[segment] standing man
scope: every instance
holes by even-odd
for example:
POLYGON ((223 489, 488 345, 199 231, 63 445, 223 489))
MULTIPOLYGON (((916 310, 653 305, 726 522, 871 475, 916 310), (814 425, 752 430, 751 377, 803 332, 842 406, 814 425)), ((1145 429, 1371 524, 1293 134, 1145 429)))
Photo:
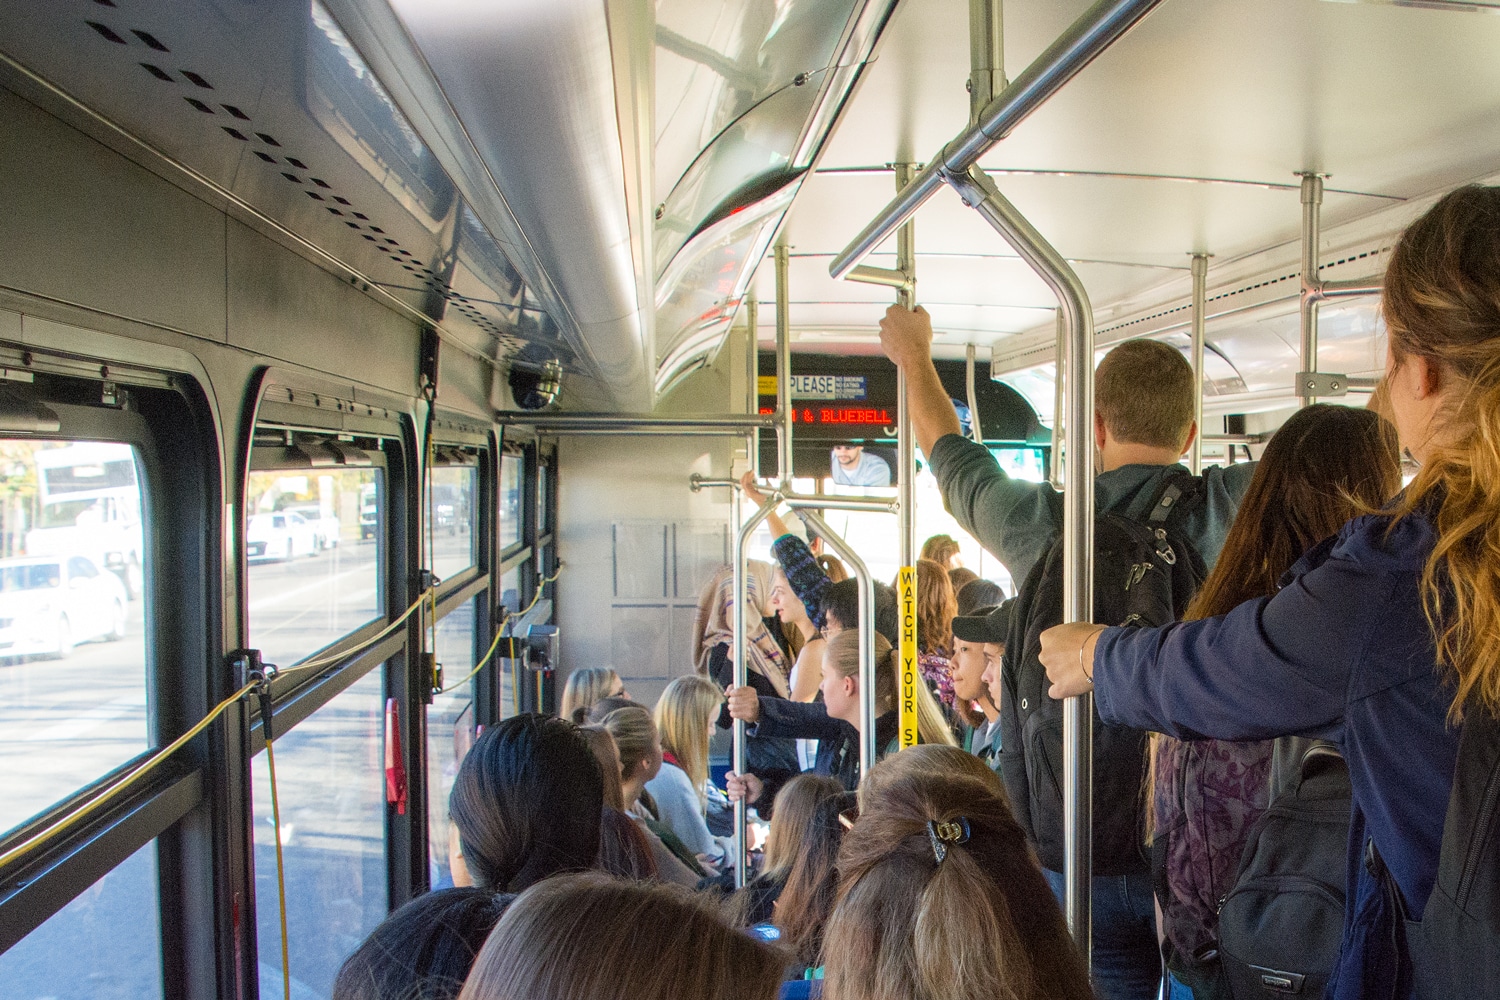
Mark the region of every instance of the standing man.
MULTIPOLYGON (((931 359, 932 326, 926 310, 891 306, 880 325, 881 348, 906 376, 909 408, 918 445, 928 459, 950 513, 1021 582, 1027 579, 1034 565, 1046 555, 1063 528, 1062 497, 1050 484, 1015 480, 1003 472, 987 448, 962 436, 959 419, 931 359)), ((1096 369, 1093 432, 1097 458, 1096 509, 1144 521, 1169 482, 1188 474, 1178 461, 1198 431, 1193 418, 1196 387, 1192 369, 1177 349, 1156 341, 1130 340, 1113 348, 1096 369)), ((1162 976, 1149 865, 1141 852, 1132 850, 1113 857, 1094 851, 1092 921, 1095 985, 1106 1000, 1148 1000, 1157 996, 1162 976)), ((1052 789, 1031 786, 1029 776, 1051 774, 1052 761, 1029 760, 1048 737, 1055 744, 1045 756, 1061 758, 1060 732, 1028 741, 1019 730, 1022 713, 1038 709, 1024 704, 1002 704, 1002 773, 1018 817, 1038 851, 1055 893, 1063 895, 1062 857, 1064 840, 1059 811, 1032 809, 1031 803, 1052 789), (1033 819, 1033 812, 1058 819, 1033 819)), ((1255 466, 1245 464, 1206 470, 1194 493, 1202 501, 1181 513, 1176 529, 1212 567, 1255 466)), ((1107 780, 1094 782, 1095 813, 1140 815, 1141 759, 1133 787, 1117 787, 1107 780)), ((1031 687, 1018 677, 1022 649, 1010 648, 1002 666, 1004 692, 1015 702, 1014 691, 1031 687)), ((1095 733, 1104 728, 1096 713, 1095 733)))

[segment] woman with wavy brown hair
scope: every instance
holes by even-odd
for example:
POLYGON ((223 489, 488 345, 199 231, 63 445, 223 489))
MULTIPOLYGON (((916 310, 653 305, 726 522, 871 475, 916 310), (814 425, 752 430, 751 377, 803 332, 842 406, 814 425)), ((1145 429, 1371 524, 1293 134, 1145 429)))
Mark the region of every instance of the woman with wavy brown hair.
POLYGON ((1247 601, 1224 614, 1156 629, 1124 629, 1072 624, 1045 633, 1042 656, 1056 698, 1094 691, 1098 713, 1107 723, 1159 730, 1178 738, 1263 739, 1286 734, 1319 736, 1337 743, 1348 764, 1354 799, 1343 949, 1329 995, 1336 999, 1419 994, 1409 944, 1433 892, 1458 747, 1457 721, 1467 712, 1500 713, 1500 494, 1500 188, 1469 186, 1449 193, 1403 234, 1392 255, 1384 283, 1383 310, 1390 337, 1385 384, 1400 443, 1422 469, 1392 509, 1355 519, 1299 561, 1275 595, 1247 601))
POLYGON ((955 747, 933 746, 906 750, 874 766, 861 792, 859 817, 844 838, 838 861, 841 882, 837 902, 824 933, 825 1000, 1088 1000, 1092 995, 1083 960, 1069 936, 1060 909, 994 778, 981 763, 955 747))

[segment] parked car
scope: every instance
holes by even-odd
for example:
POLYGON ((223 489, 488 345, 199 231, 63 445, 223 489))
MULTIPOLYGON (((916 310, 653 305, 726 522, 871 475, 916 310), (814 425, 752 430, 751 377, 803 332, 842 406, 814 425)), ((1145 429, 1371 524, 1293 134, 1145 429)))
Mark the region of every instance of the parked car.
POLYGON ((316 547, 319 551, 337 547, 339 541, 341 526, 339 519, 330 512, 326 513, 315 506, 285 508, 286 512, 295 514, 303 518, 313 528, 316 547))
POLYGON ((316 555, 319 550, 317 529, 299 514, 289 511, 255 514, 249 520, 246 533, 246 554, 249 561, 290 560, 301 555, 316 555))
POLYGON ((39 656, 67 658, 75 644, 95 639, 118 640, 126 635, 128 594, 117 575, 100 569, 91 558, 77 555, 64 557, 37 557, 0 560, 0 657, 39 656))

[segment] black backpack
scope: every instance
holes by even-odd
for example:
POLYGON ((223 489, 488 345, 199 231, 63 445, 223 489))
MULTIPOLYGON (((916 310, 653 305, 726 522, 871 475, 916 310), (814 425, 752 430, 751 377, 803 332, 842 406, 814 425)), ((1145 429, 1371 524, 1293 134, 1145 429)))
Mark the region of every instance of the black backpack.
MULTIPOLYGON (((1041 632, 1063 622, 1063 543, 1060 537, 1029 572, 1018 596, 1002 668, 1004 692, 1001 717, 1001 773, 1015 812, 1046 869, 1064 870, 1062 703, 1047 696, 1049 682, 1039 659, 1041 632)), ((1162 626, 1180 618, 1207 575, 1200 554, 1179 533, 1178 524, 1203 501, 1202 480, 1184 472, 1166 476, 1141 521, 1115 512, 1097 515, 1094 524, 1094 622, 1111 625, 1162 626)), ((1094 713, 1092 872, 1099 877, 1145 871, 1143 791, 1147 748, 1145 731, 1105 725, 1094 713)))
POLYGON ((1260 1000, 1289 994, 1320 999, 1338 961, 1344 934, 1345 876, 1352 805, 1352 791, 1347 766, 1339 752, 1329 744, 1319 742, 1306 751, 1287 789, 1272 800, 1265 814, 1252 826, 1233 887, 1220 903, 1218 961, 1234 1000, 1260 1000))
POLYGON ((1407 923, 1407 940, 1417 998, 1500 998, 1500 721, 1476 704, 1466 712, 1441 846, 1436 882, 1419 923, 1407 923))

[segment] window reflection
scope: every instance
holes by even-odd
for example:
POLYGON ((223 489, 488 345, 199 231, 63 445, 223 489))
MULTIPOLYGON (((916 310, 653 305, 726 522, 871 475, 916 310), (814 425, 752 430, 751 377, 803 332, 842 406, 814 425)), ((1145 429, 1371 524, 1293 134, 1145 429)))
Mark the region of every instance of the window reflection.
POLYGON ((461 683, 474 666, 476 646, 476 610, 484 606, 484 594, 456 609, 439 622, 436 641, 438 658, 443 667, 444 687, 456 687, 452 692, 435 695, 432 705, 428 707, 428 737, 429 843, 431 884, 434 889, 451 886, 452 879, 449 863, 449 836, 448 799, 459 764, 475 738, 475 720, 472 681, 461 683))
POLYGON ((149 748, 143 592, 147 571, 139 473, 135 449, 124 443, 0 440, 0 773, 6 774, 5 793, 0 799, 0 831, 8 830, 149 748))
MULTIPOLYGON (((384 843, 385 791, 383 764, 383 714, 382 671, 376 668, 275 742, 293 995, 328 997, 340 964, 387 913, 384 843)), ((273 816, 266 753, 256 755, 252 767, 254 805, 253 834, 261 997, 281 997, 281 959, 273 816)))
POLYGON ((428 523, 431 528, 432 551, 431 568, 440 579, 446 579, 477 563, 477 534, 475 530, 477 507, 478 469, 473 466, 440 466, 433 469, 430 501, 427 510, 428 523))
POLYGON ((379 556, 384 488, 382 470, 374 468, 251 472, 247 488, 245 549, 248 563, 249 639, 266 662, 287 667, 383 615, 379 556))
POLYGON ((520 541, 522 537, 523 504, 522 499, 523 472, 522 457, 504 454, 501 459, 499 502, 499 540, 502 550, 520 541))
POLYGON ((142 1000, 163 996, 160 948, 160 922, 157 888, 156 845, 153 840, 114 868, 0 957, 0 983, 4 983, 4 995, 12 1000, 48 1000, 89 997, 93 1000, 142 1000))

